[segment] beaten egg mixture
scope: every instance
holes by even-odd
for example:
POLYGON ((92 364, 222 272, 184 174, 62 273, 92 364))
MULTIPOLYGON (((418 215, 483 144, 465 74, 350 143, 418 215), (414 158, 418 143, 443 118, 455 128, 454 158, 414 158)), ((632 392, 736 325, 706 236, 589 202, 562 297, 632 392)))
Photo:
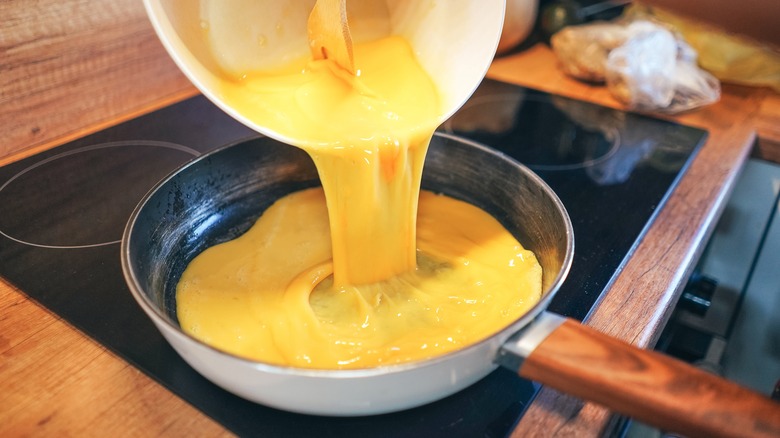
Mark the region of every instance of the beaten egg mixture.
POLYGON ((244 116, 288 137, 314 159, 323 187, 305 190, 280 199, 241 238, 204 250, 186 269, 177 288, 177 314, 183 330, 214 347, 240 356, 272 364, 324 369, 363 368, 428 358, 475 343, 504 328, 534 305, 541 296, 541 266, 492 216, 465 202, 419 190, 424 158, 441 113, 436 86, 416 60, 409 43, 400 36, 354 45, 355 75, 347 73, 330 60, 303 60, 277 72, 223 80, 222 97, 244 116))

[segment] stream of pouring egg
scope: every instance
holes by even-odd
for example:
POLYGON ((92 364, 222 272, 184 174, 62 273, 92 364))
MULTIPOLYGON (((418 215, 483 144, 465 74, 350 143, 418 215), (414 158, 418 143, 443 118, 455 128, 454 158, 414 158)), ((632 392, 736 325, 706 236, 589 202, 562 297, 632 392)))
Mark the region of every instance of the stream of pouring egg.
POLYGON ((407 40, 395 35, 354 46, 356 76, 348 75, 329 60, 303 60, 273 73, 223 80, 220 96, 244 116, 292 139, 312 156, 324 187, 300 191, 278 200, 241 238, 204 250, 186 269, 177 288, 177 315, 183 330, 220 350, 267 363, 324 369, 363 368, 428 358, 467 346, 494 334, 519 317, 541 298, 541 268, 533 255, 490 215, 464 202, 419 190, 426 150, 442 112, 435 84, 419 65, 407 40))

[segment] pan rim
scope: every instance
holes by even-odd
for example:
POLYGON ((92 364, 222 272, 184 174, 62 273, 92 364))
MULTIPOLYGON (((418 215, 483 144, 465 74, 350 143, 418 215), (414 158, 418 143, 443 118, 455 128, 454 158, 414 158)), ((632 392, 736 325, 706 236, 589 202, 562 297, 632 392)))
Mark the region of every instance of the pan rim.
MULTIPOLYGON (((566 250, 561 267, 549 287, 542 291, 542 297, 532 308, 502 329, 485 338, 462 348, 424 359, 367 368, 337 369, 306 368, 275 364, 250 359, 227 352, 204 342, 186 333, 156 306, 144 292, 131 262, 130 240, 137 221, 151 197, 165 186, 180 173, 220 152, 245 142, 265 138, 278 142, 279 141, 261 134, 240 139, 217 148, 192 159, 175 169, 151 188, 138 203, 131 214, 123 232, 120 251, 122 272, 131 293, 136 301, 155 325, 161 324, 178 337, 218 355, 220 357, 263 372, 276 375, 334 379, 348 379, 363 378, 402 373, 451 361, 457 357, 472 354, 473 350, 484 349, 487 345, 493 353, 512 336, 532 323, 547 307, 567 277, 573 260, 574 246, 573 228, 568 212, 559 197, 535 172, 506 154, 469 139, 451 134, 437 131, 434 136, 450 141, 460 142, 505 161, 518 168, 545 192, 560 213, 565 226, 566 250)), ((493 359, 494 366, 498 366, 493 359)))

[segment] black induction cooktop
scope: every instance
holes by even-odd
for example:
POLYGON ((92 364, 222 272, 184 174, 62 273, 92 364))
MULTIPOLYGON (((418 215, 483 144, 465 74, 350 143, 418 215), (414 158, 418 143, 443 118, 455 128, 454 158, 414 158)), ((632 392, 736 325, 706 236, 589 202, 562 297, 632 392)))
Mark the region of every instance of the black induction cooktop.
MULTIPOLYGON (((121 273, 119 240, 132 209, 155 183, 180 165, 212 149, 257 135, 227 116, 204 98, 199 96, 0 168, 0 276, 23 292, 111 350, 232 431, 244 436, 504 436, 511 431, 539 387, 500 368, 480 382, 444 400, 399 413, 355 418, 329 418, 283 412, 248 402, 220 389, 196 373, 169 346, 131 297, 121 273)), ((575 236, 575 256, 568 278, 550 305, 550 310, 583 321, 632 252, 707 135, 704 131, 486 79, 463 108, 439 129, 476 140, 508 154, 537 172, 558 194, 572 218, 575 236)))

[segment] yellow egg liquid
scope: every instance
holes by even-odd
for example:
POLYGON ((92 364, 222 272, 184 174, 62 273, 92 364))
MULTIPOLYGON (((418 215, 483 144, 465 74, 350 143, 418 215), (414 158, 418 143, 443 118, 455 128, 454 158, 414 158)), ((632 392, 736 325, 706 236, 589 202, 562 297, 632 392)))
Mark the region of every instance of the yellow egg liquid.
POLYGON ((419 190, 425 153, 442 111, 435 85, 416 60, 408 43, 397 35, 353 46, 357 75, 349 75, 329 60, 299 62, 277 72, 224 80, 221 97, 244 116, 285 136, 312 156, 322 182, 322 189, 309 189, 278 200, 241 238, 207 249, 190 263, 177 286, 177 315, 184 331, 221 350, 267 363, 323 369, 362 368, 428 358, 475 343, 501 330, 532 307, 541 296, 541 268, 532 253, 526 250, 492 216, 466 203, 419 190))

